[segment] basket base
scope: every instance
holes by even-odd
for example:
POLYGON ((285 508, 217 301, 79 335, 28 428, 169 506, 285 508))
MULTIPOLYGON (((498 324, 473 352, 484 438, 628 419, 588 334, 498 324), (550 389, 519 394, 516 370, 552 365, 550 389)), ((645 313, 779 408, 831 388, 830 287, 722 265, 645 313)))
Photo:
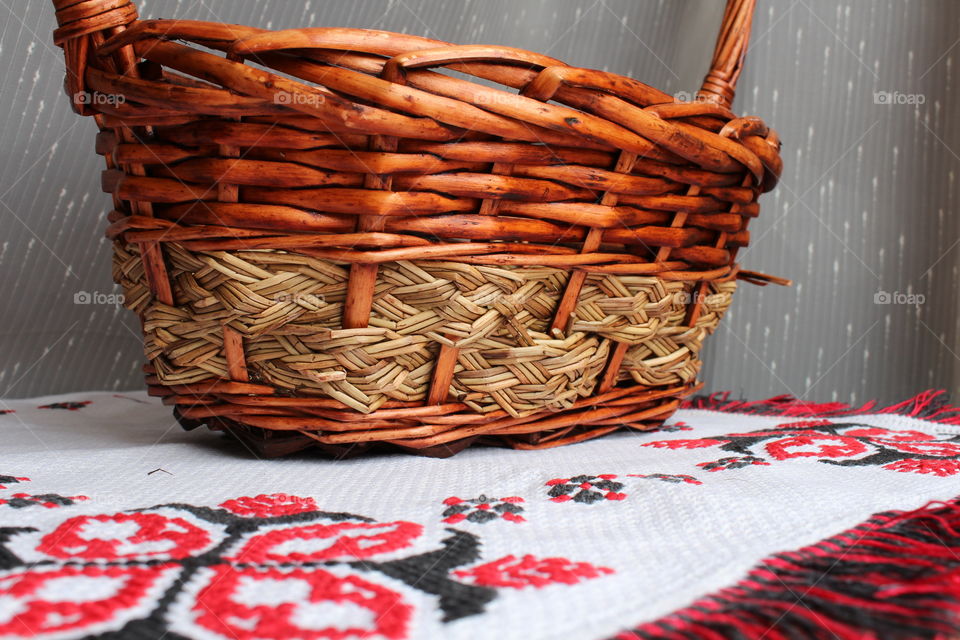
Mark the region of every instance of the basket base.
POLYGON ((523 424, 496 428, 501 421, 490 419, 491 429, 469 429, 460 437, 452 437, 439 442, 425 441, 389 441, 377 440, 342 443, 324 442, 324 433, 306 428, 302 430, 275 430, 244 424, 239 416, 237 420, 220 416, 197 419, 184 416, 179 407, 186 398, 173 399, 175 416, 182 428, 192 430, 202 426, 227 434, 237 441, 253 456, 265 458, 277 458, 312 449, 330 458, 344 459, 372 453, 401 452, 428 457, 448 458, 473 445, 506 447, 525 450, 550 448, 592 439, 621 429, 646 430, 656 429, 678 409, 680 399, 699 390, 702 384, 660 389, 635 388, 633 392, 609 402, 590 403, 588 399, 566 411, 544 411, 524 420, 523 424), (575 416, 580 419, 571 425, 571 419, 575 416), (607 418, 611 411, 617 415, 607 418))
MULTIPOLYGON (((312 449, 326 457, 338 460, 353 458, 371 454, 395 452, 399 451, 426 457, 449 458, 477 442, 479 438, 471 437, 445 444, 422 448, 414 448, 380 442, 339 445, 321 443, 310 437, 295 433, 280 433, 234 423, 223 426, 222 430, 238 441, 254 455, 265 458, 277 458, 312 449)), ((487 444, 495 444, 495 440, 489 440, 487 444)))

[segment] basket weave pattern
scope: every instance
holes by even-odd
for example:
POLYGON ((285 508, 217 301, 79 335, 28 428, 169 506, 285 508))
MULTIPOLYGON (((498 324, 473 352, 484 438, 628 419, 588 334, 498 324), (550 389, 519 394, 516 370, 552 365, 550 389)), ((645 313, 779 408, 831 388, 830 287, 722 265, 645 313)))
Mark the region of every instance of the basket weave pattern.
POLYGON ((756 118, 738 118, 729 110, 749 31, 754 0, 730 0, 711 70, 697 101, 683 103, 637 81, 505 46, 461 46, 414 36, 356 29, 319 28, 278 31, 192 21, 140 20, 128 0, 54 0, 60 27, 53 37, 67 56, 67 89, 79 114, 95 116, 100 129, 96 150, 108 160, 102 186, 115 199, 107 235, 114 240, 114 277, 143 323, 149 390, 174 406, 183 425, 227 429, 265 454, 280 455, 312 444, 339 454, 381 442, 432 455, 449 455, 482 436, 525 449, 579 441, 625 427, 644 429, 661 422, 696 385, 701 345, 730 304, 737 278, 762 284, 774 278, 740 270, 735 253, 749 242, 748 220, 758 214, 757 196, 775 185, 781 167, 777 135, 756 118))
MULTIPOLYGON (((683 324, 692 284, 643 276, 590 275, 583 285, 568 338, 552 338, 547 332, 557 299, 568 280, 568 271, 549 267, 500 267, 436 261, 387 263, 380 268, 369 328, 343 329, 339 326, 348 289, 349 266, 301 255, 252 252, 193 253, 171 244, 165 254, 179 307, 152 301, 139 253, 130 247, 117 246, 115 278, 123 285, 129 305, 145 319, 146 350, 162 385, 180 385, 230 377, 221 337, 224 319, 245 338, 247 367, 252 378, 291 392, 309 391, 337 399, 349 407, 368 414, 390 400, 423 403, 440 346, 456 347, 461 354, 449 393, 478 414, 501 409, 515 417, 542 409, 568 409, 576 399, 591 395, 615 344, 629 344, 618 378, 646 386, 685 385, 695 381, 701 344, 730 303, 735 282, 714 283, 694 326, 683 324), (278 281, 283 283, 283 294, 276 296, 278 281)), ((270 426, 269 419, 246 418, 254 425, 270 426)))

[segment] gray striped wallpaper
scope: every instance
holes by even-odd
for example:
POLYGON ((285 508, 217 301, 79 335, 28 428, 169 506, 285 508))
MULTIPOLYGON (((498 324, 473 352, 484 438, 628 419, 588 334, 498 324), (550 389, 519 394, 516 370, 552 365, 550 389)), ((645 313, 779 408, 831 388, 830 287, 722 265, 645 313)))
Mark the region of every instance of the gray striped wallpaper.
MULTIPOLYGON (((740 254, 745 267, 794 278, 795 288, 743 286, 723 327, 709 342, 704 375, 710 389, 726 389, 755 398, 787 393, 816 400, 897 401, 928 387, 960 388, 960 302, 957 285, 960 260, 958 82, 960 2, 949 0, 760 0, 752 45, 735 110, 761 116, 782 134, 786 167, 780 187, 762 200, 764 215, 751 226, 753 246, 740 254)), ((139 389, 141 352, 137 322, 126 310, 110 304, 109 247, 102 234, 109 199, 99 191, 100 158, 93 156, 94 122, 73 116, 62 91, 63 61, 49 41, 55 18, 47 0, 0 0, 0 274, 0 397, 19 397, 84 389, 139 389)), ((358 26, 410 32, 462 43, 502 43, 540 51, 576 64, 628 74, 670 92, 695 90, 706 68, 723 5, 716 0, 142 0, 142 16, 205 19, 282 28, 302 26, 358 26)))

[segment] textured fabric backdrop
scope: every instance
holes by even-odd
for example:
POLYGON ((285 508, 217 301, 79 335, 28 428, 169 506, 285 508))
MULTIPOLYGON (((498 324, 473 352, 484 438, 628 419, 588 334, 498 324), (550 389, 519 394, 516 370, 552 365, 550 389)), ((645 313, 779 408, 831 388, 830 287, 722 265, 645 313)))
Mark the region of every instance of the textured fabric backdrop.
MULTIPOLYGON (((735 110, 761 116, 782 134, 786 168, 779 189, 763 198, 764 215, 750 227, 755 243, 740 255, 745 266, 796 279, 794 289, 742 287, 722 330, 708 342, 704 374, 709 386, 762 397, 783 393, 856 403, 872 397, 891 402, 927 387, 959 388, 960 321, 958 291, 960 223, 956 177, 960 159, 956 82, 960 10, 957 0, 760 0, 753 42, 735 110)), ((100 159, 93 155, 94 122, 73 115, 62 92, 63 60, 49 39, 55 21, 49 0, 0 0, 0 226, 0 298, 3 308, 0 342, 0 397, 18 397, 80 389, 124 389, 140 387, 141 350, 136 319, 116 305, 74 303, 115 292, 109 276, 109 247, 103 236, 108 199, 99 189, 100 159)), ((723 5, 721 0, 196 0, 142 0, 142 16, 206 19, 281 28, 303 26, 357 26, 410 32, 462 43, 505 43, 543 52, 575 64, 629 74, 670 92, 695 90, 706 68, 723 5)))

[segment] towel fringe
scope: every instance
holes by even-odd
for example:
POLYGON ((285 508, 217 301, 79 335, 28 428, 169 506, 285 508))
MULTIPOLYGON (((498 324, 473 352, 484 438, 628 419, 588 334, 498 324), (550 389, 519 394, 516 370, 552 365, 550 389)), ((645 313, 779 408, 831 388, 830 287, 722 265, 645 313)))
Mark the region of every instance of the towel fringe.
MULTIPOLYGON (((616 636, 617 640, 710 640, 739 639, 798 640, 802 639, 861 640, 867 638, 928 638, 936 640, 959 637, 960 631, 960 498, 949 502, 934 502, 914 511, 892 511, 876 514, 867 521, 840 534, 799 550, 776 554, 760 562, 744 579, 665 617, 616 636)), ((894 405, 913 408, 921 403, 894 405)))
POLYGON ((950 404, 947 391, 932 389, 920 393, 905 401, 885 407, 878 407, 877 401, 870 401, 858 407, 840 402, 817 403, 801 400, 789 395, 782 395, 759 401, 731 400, 729 391, 716 392, 710 395, 696 396, 684 402, 682 408, 757 415, 803 417, 830 417, 863 414, 892 414, 921 419, 942 424, 960 425, 960 407, 950 404))

